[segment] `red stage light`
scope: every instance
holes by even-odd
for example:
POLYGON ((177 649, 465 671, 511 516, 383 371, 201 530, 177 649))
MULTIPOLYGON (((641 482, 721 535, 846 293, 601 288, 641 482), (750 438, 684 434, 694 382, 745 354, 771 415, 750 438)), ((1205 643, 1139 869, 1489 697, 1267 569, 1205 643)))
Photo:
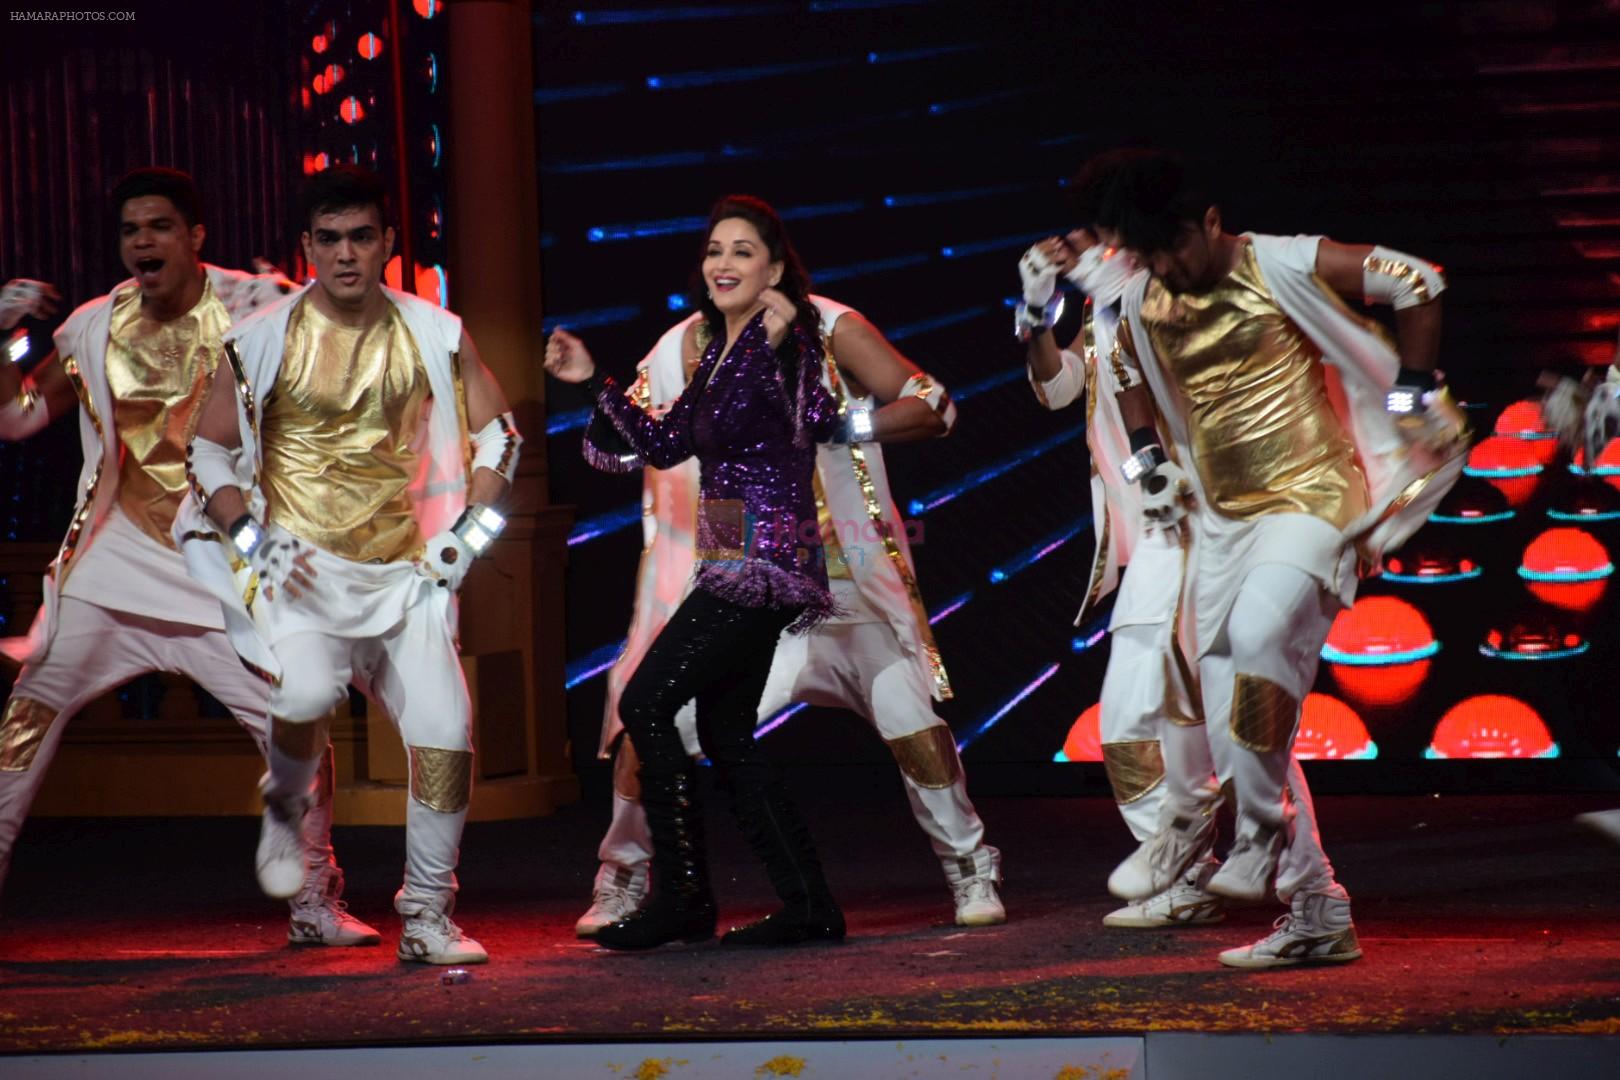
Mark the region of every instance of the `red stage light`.
POLYGON ((1590 646, 1578 633, 1569 630, 1562 617, 1541 606, 1488 630, 1479 650, 1482 655, 1495 659, 1515 661, 1553 661, 1581 655, 1588 651, 1590 646))
POLYGON ((1610 485, 1595 477, 1579 477, 1564 487, 1547 511, 1548 516, 1556 520, 1585 522, 1600 521, 1610 521, 1620 519, 1620 497, 1610 485))
POLYGON ((413 8, 418 15, 424 18, 430 19, 436 16, 442 7, 440 0, 413 0, 413 8))
POLYGON ((1483 440, 1470 452, 1465 469, 1468 475, 1482 477, 1502 492, 1512 506, 1522 506, 1534 492, 1545 464, 1546 451, 1543 443, 1499 435, 1494 435, 1483 440))
POLYGON ((339 115, 346 123, 353 124, 359 122, 366 115, 365 110, 358 98, 353 95, 344 100, 340 106, 339 115))
POLYGON ((1071 762, 1089 761, 1098 762, 1103 760, 1100 733, 1100 702, 1083 711, 1073 724, 1055 760, 1071 762))
POLYGON ((1559 749, 1545 723, 1532 707, 1517 698, 1501 695, 1480 695, 1460 702, 1445 714, 1436 728, 1425 757, 1450 759, 1531 758, 1550 758, 1559 756, 1559 749))
POLYGON ((1531 399, 1516 402, 1506 408, 1498 417, 1494 427, 1495 434, 1514 437, 1543 439, 1551 438, 1552 434, 1546 428, 1540 401, 1531 399))
POLYGON ((1452 524, 1484 524, 1508 520, 1515 516, 1502 492, 1483 479, 1464 475, 1429 516, 1431 521, 1452 524))
POLYGON ((324 34, 317 34, 312 38, 311 45, 312 51, 318 54, 324 54, 329 48, 331 43, 329 38, 324 34))
POLYGON ((1608 577, 1613 574, 1613 565, 1604 546, 1587 532, 1574 527, 1560 527, 1547 530, 1533 540, 1526 548, 1519 571, 1520 576, 1529 581, 1532 593, 1545 602, 1568 610, 1583 610, 1593 605, 1605 591, 1608 577))
POLYGON ((1311 760, 1340 760, 1369 759, 1377 756, 1377 748, 1361 718, 1346 704, 1330 696, 1314 692, 1306 695, 1294 749, 1297 758, 1311 760))
POLYGON ((375 59, 382 54, 384 46, 383 39, 373 33, 368 32, 360 37, 357 43, 357 52, 363 58, 369 60, 375 59))
POLYGON ((324 72, 316 75, 313 79, 311 84, 316 94, 325 94, 329 88, 324 72))
MULTIPOLYGON (((1613 469, 1620 469, 1620 440, 1611 440, 1599 454, 1598 463, 1598 470, 1613 469)), ((1585 471, 1585 449, 1583 447, 1576 450, 1572 460, 1578 470, 1585 471)))
POLYGON ((313 160, 314 167, 314 171, 322 171, 329 167, 331 163, 330 157, 327 153, 323 152, 316 155, 313 160))
POLYGON ((335 64, 331 64, 326 67, 323 72, 326 82, 327 88, 334 88, 345 79, 345 71, 342 66, 335 64))
POLYGON ((1390 705, 1407 699, 1421 686, 1429 671, 1429 660, 1440 648, 1426 619, 1414 605, 1393 596, 1370 596, 1357 600, 1351 608, 1337 615, 1321 655, 1329 662, 1334 679, 1348 696, 1363 704, 1390 705))

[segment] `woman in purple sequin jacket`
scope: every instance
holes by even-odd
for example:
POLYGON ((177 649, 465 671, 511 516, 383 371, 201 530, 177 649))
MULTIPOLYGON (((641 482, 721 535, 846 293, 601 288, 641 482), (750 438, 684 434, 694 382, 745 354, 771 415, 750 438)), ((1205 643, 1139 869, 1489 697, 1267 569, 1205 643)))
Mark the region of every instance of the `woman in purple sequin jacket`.
POLYGON ((813 483, 816 443, 847 439, 846 422, 820 380, 823 360, 819 313, 809 299, 809 279, 775 211, 757 198, 730 195, 714 207, 700 271, 704 293, 688 356, 708 337, 686 389, 662 418, 648 415, 600 373, 580 339, 558 329, 547 344, 546 368, 562 381, 585 384, 596 400, 585 438, 586 460, 608 471, 670 467, 696 455, 701 472, 694 587, 646 653, 622 694, 618 710, 640 760, 641 797, 653 839, 653 895, 640 911, 599 931, 595 940, 610 948, 635 949, 712 937, 716 926, 695 774, 674 723, 678 710, 695 698, 699 738, 744 832, 784 903, 782 910, 725 935, 727 946, 842 940, 845 924, 796 807, 752 736, 758 707, 780 632, 806 630, 834 611, 820 551, 813 483))

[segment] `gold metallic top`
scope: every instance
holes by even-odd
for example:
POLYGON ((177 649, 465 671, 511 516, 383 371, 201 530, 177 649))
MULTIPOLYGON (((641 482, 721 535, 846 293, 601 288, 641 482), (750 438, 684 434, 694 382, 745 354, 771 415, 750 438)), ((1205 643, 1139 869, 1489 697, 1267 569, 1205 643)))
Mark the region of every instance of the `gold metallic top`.
POLYGON ((431 388, 417 346, 392 303, 382 318, 368 327, 348 327, 327 318, 306 298, 291 312, 282 367, 263 413, 263 482, 268 520, 331 553, 356 562, 388 562, 414 557, 423 544, 407 489, 418 467, 418 453, 411 448, 421 427, 431 388))
POLYGON ((119 505, 135 525, 163 546, 173 549, 170 530, 181 499, 187 489, 186 452, 200 415, 206 391, 221 357, 221 339, 231 323, 228 312, 205 277, 202 296, 192 309, 178 318, 160 322, 142 314, 140 289, 131 286, 114 297, 105 368, 113 403, 114 426, 121 444, 118 486, 119 505))
MULTIPOLYGON (((1144 297, 1141 316, 1155 350, 1188 401, 1190 435, 1201 480, 1213 507, 1231 518, 1248 519, 1274 513, 1304 512, 1343 528, 1368 510, 1370 497, 1351 442, 1329 400, 1320 351, 1280 309, 1259 271, 1252 245, 1246 244, 1237 267, 1207 294, 1173 294, 1154 278, 1144 297)), ((1121 324, 1120 337, 1131 348, 1129 325, 1121 324)))

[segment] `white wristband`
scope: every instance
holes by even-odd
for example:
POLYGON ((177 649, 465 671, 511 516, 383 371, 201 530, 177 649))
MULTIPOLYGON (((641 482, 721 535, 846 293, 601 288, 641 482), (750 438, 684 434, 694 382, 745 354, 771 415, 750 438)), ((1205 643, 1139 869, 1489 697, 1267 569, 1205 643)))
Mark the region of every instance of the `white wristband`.
POLYGON ((520 454, 520 448, 524 440, 517 429, 511 412, 505 412, 494 418, 472 437, 474 452, 472 471, 482 468, 487 468, 501 476, 510 484, 514 479, 520 454))
POLYGON ((240 486, 236 471, 236 462, 241 450, 232 450, 200 436, 194 436, 188 447, 186 468, 188 479, 200 498, 206 503, 220 488, 240 486))
POLYGON ((1439 268, 1428 261, 1376 245, 1364 260, 1363 291, 1368 301, 1390 303, 1397 311, 1431 302, 1446 288, 1446 282, 1439 268))
POLYGON ((901 398, 912 396, 922 399, 944 422, 947 434, 954 427, 957 417, 956 407, 945 387, 929 374, 919 372, 909 378, 903 386, 900 394, 901 398))

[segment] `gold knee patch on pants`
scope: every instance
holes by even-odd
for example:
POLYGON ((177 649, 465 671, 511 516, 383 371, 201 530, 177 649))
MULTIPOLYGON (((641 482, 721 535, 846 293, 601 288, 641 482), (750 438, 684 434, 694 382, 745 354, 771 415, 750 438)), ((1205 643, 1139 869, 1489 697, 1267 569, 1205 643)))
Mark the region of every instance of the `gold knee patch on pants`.
POLYGON ((640 760, 630 739, 627 735, 621 738, 613 765, 613 789, 616 794, 625 799, 639 802, 641 795, 641 788, 639 776, 640 760))
POLYGON ((1230 735, 1236 743, 1254 752, 1271 753, 1288 747, 1299 718, 1300 706, 1298 700, 1281 686, 1260 676, 1240 673, 1235 678, 1230 721, 1230 735))
POLYGON ((279 751, 288 757, 303 761, 313 760, 320 755, 328 741, 328 719, 324 718, 309 722, 290 722, 278 717, 271 717, 271 744, 279 751))
POLYGON ((954 736, 947 725, 939 724, 916 733, 886 742, 904 775, 923 788, 942 789, 951 787, 961 776, 961 768, 954 736))
POLYGON ((473 754, 469 751, 410 746, 410 793, 412 798, 433 811, 452 813, 466 809, 470 800, 473 754))
POLYGON ((1132 804, 1144 797, 1165 778, 1165 769, 1162 748, 1158 740, 1135 740, 1102 744, 1102 750, 1105 769, 1118 805, 1132 804))
POLYGON ((58 711, 36 700, 14 696, 8 702, 3 716, 0 720, 0 771, 23 772, 30 768, 58 711))

